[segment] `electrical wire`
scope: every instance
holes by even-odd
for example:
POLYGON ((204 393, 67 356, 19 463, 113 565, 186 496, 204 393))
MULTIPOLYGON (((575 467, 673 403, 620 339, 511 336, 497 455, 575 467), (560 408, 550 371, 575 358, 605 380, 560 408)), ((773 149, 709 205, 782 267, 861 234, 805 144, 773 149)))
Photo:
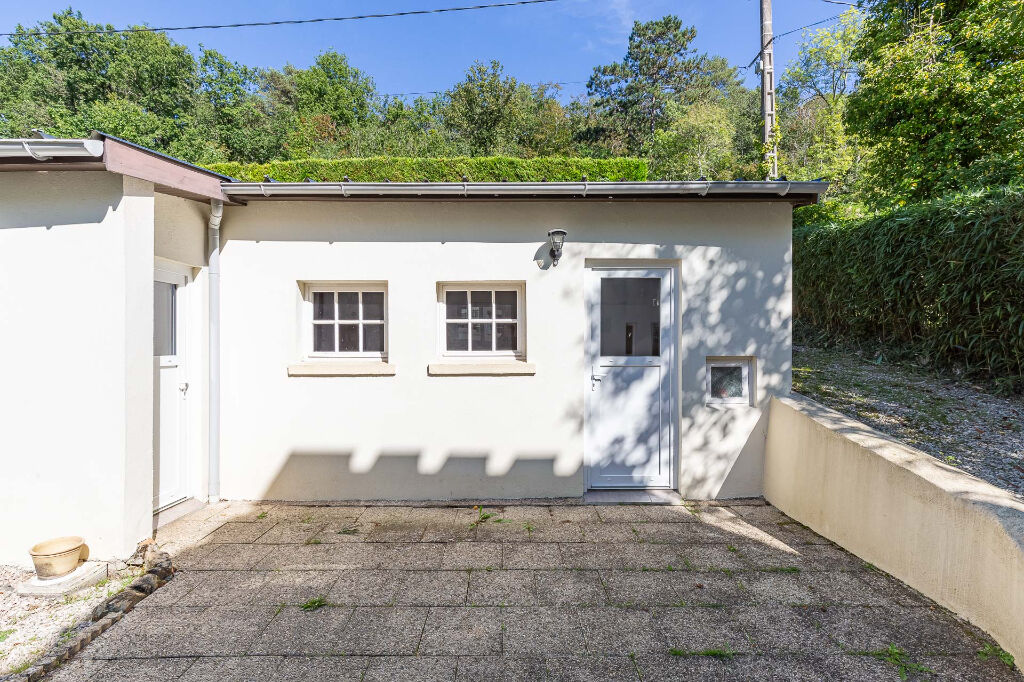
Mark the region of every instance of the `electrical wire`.
MULTIPOLYGON (((255 22, 244 22, 228 24, 214 24, 168 27, 155 27, 141 26, 122 29, 90 29, 47 31, 28 31, 24 33, 39 36, 91 34, 111 34, 176 31, 290 25, 398 17, 435 14, 529 5, 556 2, 561 0, 515 0, 500 3, 395 12, 333 17, 255 22)), ((12 37, 23 33, 8 32, 0 33, 0 37, 12 37)))
POLYGON ((751 68, 760 56, 764 49, 773 43, 777 39, 806 29, 815 26, 832 21, 841 17, 843 15, 834 15, 834 16, 774 35, 753 58, 746 66, 740 67, 741 71, 751 68))

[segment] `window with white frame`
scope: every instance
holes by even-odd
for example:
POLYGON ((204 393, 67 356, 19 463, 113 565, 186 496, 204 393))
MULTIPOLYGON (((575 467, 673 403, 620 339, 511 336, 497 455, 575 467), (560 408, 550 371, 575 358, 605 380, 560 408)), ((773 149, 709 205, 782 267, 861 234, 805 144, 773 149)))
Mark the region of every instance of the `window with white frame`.
POLYGON ((308 284, 307 289, 307 327, 309 331, 308 352, 311 357, 340 357, 385 358, 387 345, 386 287, 382 284, 308 284))
POLYGON ((749 358, 708 358, 706 364, 706 403, 711 404, 750 404, 750 370, 751 362, 749 358))
POLYGON ((441 322, 441 347, 445 355, 499 356, 518 357, 523 356, 524 324, 524 287, 520 284, 505 285, 481 283, 465 283, 461 284, 445 284, 441 286, 440 314, 441 322))

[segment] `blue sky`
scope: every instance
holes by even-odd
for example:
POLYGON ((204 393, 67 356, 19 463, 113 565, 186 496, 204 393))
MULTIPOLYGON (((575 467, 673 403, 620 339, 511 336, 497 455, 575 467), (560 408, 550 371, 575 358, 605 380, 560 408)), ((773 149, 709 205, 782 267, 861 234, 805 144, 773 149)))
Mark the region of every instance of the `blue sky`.
MULTIPOLYGON (((435 15, 289 26, 171 32, 173 39, 197 49, 199 43, 218 50, 232 59, 253 66, 308 65, 320 51, 332 48, 347 55, 351 63, 372 76, 382 94, 444 90, 458 80, 473 61, 497 59, 505 65, 506 72, 526 82, 586 81, 594 66, 621 59, 633 20, 648 20, 672 13, 698 28, 697 49, 726 57, 734 65, 746 65, 757 52, 759 25, 757 0, 561 0, 547 4, 435 15)), ((92 21, 124 26, 139 23, 160 26, 321 17, 481 4, 494 0, 307 0, 295 2, 183 0, 145 4, 134 0, 79 0, 72 5, 92 21)), ((774 24, 777 33, 837 15, 844 7, 819 0, 776 0, 774 24)), ((31 25, 68 6, 67 1, 36 0, 31 3, 0 0, 0 33, 12 30, 17 23, 31 25)), ((778 39, 775 59, 780 71, 795 56, 799 33, 778 39)), ((564 97, 585 93, 584 84, 564 85, 564 97)), ((743 73, 752 87, 756 82, 752 69, 743 73)))

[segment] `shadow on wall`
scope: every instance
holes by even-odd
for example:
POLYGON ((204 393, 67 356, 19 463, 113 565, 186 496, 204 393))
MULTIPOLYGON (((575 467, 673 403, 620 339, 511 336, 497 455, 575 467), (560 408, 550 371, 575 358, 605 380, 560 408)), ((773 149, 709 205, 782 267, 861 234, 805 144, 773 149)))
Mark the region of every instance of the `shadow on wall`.
MULTIPOLYGON (((679 393, 678 412, 667 417, 653 400, 644 413, 632 412, 634 420, 606 457, 613 463, 622 464, 641 450, 654 451, 667 435, 666 418, 679 425, 679 488, 684 496, 693 498, 742 497, 761 494, 768 403, 772 395, 788 395, 791 386, 785 379, 791 369, 791 326, 785 272, 767 272, 758 261, 725 257, 715 248, 680 257, 674 246, 631 245, 623 248, 622 260, 633 258, 678 267, 677 318, 680 322, 677 371, 679 393), (710 356, 752 356, 755 360, 756 392, 752 405, 705 405, 705 359, 710 356)), ((642 373, 612 372, 602 379, 601 390, 611 395, 625 396, 644 389, 642 373)), ((601 313, 595 300, 590 302, 587 311, 588 336, 581 333, 575 340, 590 372, 589 358, 597 355, 597 348, 586 348, 586 339, 597 339, 601 313)), ((584 400, 565 413, 582 429, 586 418, 584 400)), ((671 394, 674 377, 665 372, 657 389, 664 397, 671 394)), ((561 293, 567 301, 580 294, 567 286, 561 293)))
POLYGON ((370 463, 356 457, 354 451, 330 452, 292 452, 261 497, 270 500, 317 501, 375 499, 433 499, 444 500, 478 498, 557 497, 582 495, 582 468, 567 473, 562 466, 556 467, 555 453, 525 453, 517 456, 507 469, 497 472, 490 466, 488 453, 450 453, 440 468, 425 466, 422 451, 383 452, 370 463))

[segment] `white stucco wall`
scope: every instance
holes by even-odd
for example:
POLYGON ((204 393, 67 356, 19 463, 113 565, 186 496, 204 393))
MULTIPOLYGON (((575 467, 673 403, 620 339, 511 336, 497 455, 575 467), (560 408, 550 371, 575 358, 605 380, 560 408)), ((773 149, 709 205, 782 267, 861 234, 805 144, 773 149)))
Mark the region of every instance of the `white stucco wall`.
POLYGON ((200 268, 206 264, 206 228, 210 211, 208 204, 165 194, 157 193, 155 197, 155 238, 154 247, 156 256, 200 268))
POLYGON ((41 540, 58 535, 82 535, 96 558, 125 557, 151 531, 152 467, 152 323, 153 187, 148 183, 103 172, 4 172, 0 186, 0 386, 0 450, 3 460, 0 482, 0 563, 28 564, 28 547, 41 540))
POLYGON ((790 205, 782 203, 556 202, 255 202, 226 211, 222 260, 223 403, 221 468, 223 496, 241 499, 448 498, 580 495, 583 491, 584 267, 614 259, 673 265, 679 272, 680 346, 680 490, 686 497, 703 498, 760 495, 767 401, 770 394, 787 394, 790 386, 790 205), (426 367, 437 360, 436 282, 475 280, 526 281, 526 359, 537 366, 535 377, 428 377, 426 367), (394 377, 288 377, 286 366, 302 359, 299 281, 388 281, 389 361, 397 369, 394 377), (705 356, 756 355, 756 407, 703 405, 705 356), (546 231, 555 226, 569 230, 564 255, 557 268, 541 269, 534 261, 547 252, 546 231))

